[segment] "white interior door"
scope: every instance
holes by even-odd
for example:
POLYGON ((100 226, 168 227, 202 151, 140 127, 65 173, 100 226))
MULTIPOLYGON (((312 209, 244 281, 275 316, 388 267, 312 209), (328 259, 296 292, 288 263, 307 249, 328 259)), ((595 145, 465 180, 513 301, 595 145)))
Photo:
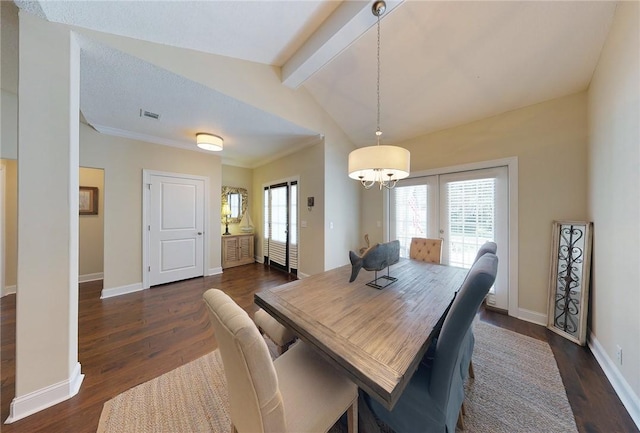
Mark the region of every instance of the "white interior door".
POLYGON ((158 175, 154 174, 149 176, 149 209, 148 216, 149 246, 149 286, 151 286, 195 277, 204 276, 204 180, 186 177, 158 175))

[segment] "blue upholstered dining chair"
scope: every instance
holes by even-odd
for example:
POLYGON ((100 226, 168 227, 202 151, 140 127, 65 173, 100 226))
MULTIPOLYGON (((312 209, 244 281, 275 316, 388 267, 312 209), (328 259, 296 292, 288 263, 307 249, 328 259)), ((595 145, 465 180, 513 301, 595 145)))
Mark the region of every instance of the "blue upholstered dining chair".
POLYGON ((496 254, 497 250, 497 244, 494 242, 488 241, 490 242, 485 242, 480 248, 478 251, 474 260, 474 263, 478 261, 478 259, 484 255, 484 254, 489 253, 496 254))
MULTIPOLYGON (((461 371, 464 382, 469 377, 475 378, 472 360, 472 356, 475 343, 475 338, 472 327, 470 327, 462 346, 462 354, 463 358, 461 364, 461 371)), ((485 242, 478 251, 474 260, 474 264, 486 253, 496 254, 497 250, 497 244, 494 242, 485 242)))
POLYGON ((494 254, 486 253, 472 266, 445 319, 436 346, 433 360, 431 366, 422 362, 392 410, 388 410, 377 401, 365 394, 364 399, 374 414, 397 433, 441 432, 446 433, 454 433, 464 398, 464 384, 461 372, 462 352, 462 345, 480 304, 495 280, 497 271, 498 259, 494 254))

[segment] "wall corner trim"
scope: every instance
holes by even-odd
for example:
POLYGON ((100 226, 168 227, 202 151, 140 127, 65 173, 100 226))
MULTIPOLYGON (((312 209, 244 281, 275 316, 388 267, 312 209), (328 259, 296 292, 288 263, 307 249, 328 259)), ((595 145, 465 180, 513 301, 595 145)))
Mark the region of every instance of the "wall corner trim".
POLYGON ((631 387, 597 339, 595 335, 590 330, 588 341, 588 345, 592 352, 596 360, 602 369, 619 398, 631 417, 635 424, 640 430, 640 397, 635 394, 631 387))
POLYGON ((112 297, 118 296, 143 290, 142 283, 141 282, 123 286, 118 287, 103 289, 102 291, 100 299, 104 299, 112 297))
POLYGON ((526 321, 546 327, 547 323, 547 315, 535 311, 519 308, 518 311, 518 318, 522 320, 526 321))
POLYGON ((218 275, 223 273, 223 271, 222 267, 218 267, 214 268, 210 268, 208 271, 207 276, 218 275))
POLYGON ((68 379, 13 399, 10 406, 10 414, 5 423, 9 424, 52 406, 75 396, 78 392, 85 376, 81 372, 81 363, 77 363, 71 375, 68 379))
POLYGON ((0 297, 3 297, 12 294, 16 294, 17 287, 15 286, 17 285, 9 285, 11 286, 7 286, 3 289, 1 294, 0 297))
POLYGON ((94 273, 82 275, 79 276, 79 283, 101 280, 104 278, 103 272, 97 272, 99 273, 94 273))

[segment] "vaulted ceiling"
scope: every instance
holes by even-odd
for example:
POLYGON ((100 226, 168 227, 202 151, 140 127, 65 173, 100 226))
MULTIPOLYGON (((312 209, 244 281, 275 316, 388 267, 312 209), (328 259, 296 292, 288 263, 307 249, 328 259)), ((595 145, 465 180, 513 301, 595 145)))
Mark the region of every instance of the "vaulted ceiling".
MULTIPOLYGON (((381 21, 381 127, 385 143, 389 144, 584 90, 588 87, 615 12, 616 2, 560 2, 406 1, 387 1, 387 10, 381 21)), ((281 67, 283 86, 306 88, 357 146, 373 144, 376 125, 376 19, 371 12, 371 2, 309 1, 15 1, 20 8, 48 20, 138 39, 281 67)), ((322 131, 312 131, 109 47, 88 40, 82 42, 81 67, 81 111, 89 123, 103 133, 127 136, 167 145, 193 149, 193 129, 221 132, 227 142, 235 143, 221 152, 224 163, 252 167, 315 142, 322 131), (139 116, 141 108, 161 115, 158 121, 139 116)))

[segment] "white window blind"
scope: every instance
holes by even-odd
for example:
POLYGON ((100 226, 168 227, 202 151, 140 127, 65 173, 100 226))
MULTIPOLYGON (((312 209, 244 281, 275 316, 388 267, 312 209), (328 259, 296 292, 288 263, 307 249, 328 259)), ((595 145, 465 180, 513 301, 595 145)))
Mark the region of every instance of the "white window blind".
POLYGON ((480 246, 486 242, 495 240, 495 196, 496 178, 484 178, 446 183, 448 214, 449 265, 469 268, 473 263, 476 254, 480 246))

